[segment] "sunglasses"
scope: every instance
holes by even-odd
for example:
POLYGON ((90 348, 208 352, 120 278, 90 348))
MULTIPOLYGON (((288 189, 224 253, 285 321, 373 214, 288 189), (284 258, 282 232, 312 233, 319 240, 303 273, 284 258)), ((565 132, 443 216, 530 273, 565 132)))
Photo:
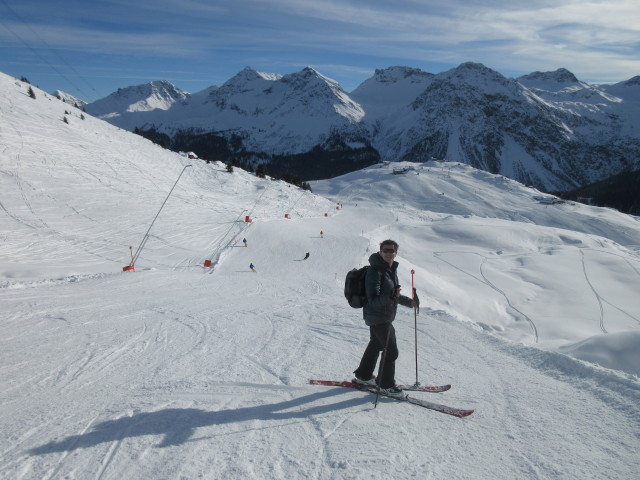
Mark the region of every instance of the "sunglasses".
POLYGON ((383 248, 381 251, 384 253, 396 253, 396 250, 392 248, 383 248))

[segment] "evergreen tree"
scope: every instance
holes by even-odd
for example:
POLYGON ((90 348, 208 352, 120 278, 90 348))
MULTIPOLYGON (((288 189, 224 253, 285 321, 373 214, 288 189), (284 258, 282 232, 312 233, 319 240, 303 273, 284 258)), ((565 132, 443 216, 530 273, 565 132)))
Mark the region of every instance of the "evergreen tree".
POLYGON ((30 86, 28 90, 28 94, 31 98, 35 99, 36 97, 35 93, 32 87, 30 86))
POLYGON ((268 173, 268 172, 264 164, 260 164, 256 169, 255 174, 260 178, 265 178, 268 173))

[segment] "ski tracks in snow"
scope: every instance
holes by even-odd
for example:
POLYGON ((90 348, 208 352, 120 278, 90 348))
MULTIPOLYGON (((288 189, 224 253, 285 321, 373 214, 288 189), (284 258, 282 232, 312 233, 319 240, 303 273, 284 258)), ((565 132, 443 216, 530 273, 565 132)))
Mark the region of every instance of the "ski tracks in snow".
POLYGON ((599 310, 600 314, 599 321, 600 328, 603 333, 608 333, 604 325, 604 314, 603 301, 590 280, 586 268, 584 251, 580 249, 582 268, 584 275, 586 281, 595 296, 599 306, 599 310))
MULTIPOLYGON (((601 331, 605 334, 609 333, 606 328, 605 323, 606 318, 604 304, 608 304, 610 306, 636 322, 640 324, 640 319, 635 312, 633 313, 629 312, 621 307, 604 298, 594 284, 587 265, 587 260, 584 249, 580 249, 582 270, 586 282, 593 293, 599 308, 599 326, 601 331)), ((590 250, 594 252, 610 255, 619 258, 634 272, 636 276, 640 277, 640 272, 628 259, 616 254, 602 250, 590 250)))
MULTIPOLYGON (((579 267, 590 290, 593 294, 598 306, 598 325, 601 332, 607 335, 605 305, 608 305, 635 322, 640 324, 640 318, 635 312, 631 312, 612 301, 606 299, 597 287, 592 274, 589 273, 589 260, 586 251, 604 254, 617 257, 629 267, 633 275, 640 276, 638 269, 625 257, 607 251, 579 248, 580 256, 579 267)), ((442 251, 432 253, 435 258, 466 275, 486 285, 501 295, 505 300, 509 309, 517 313, 516 317, 524 318, 529 324, 532 331, 534 345, 539 342, 539 334, 537 326, 533 318, 514 304, 507 290, 498 287, 488 276, 486 269, 488 258, 475 252, 466 252, 481 257, 481 262, 478 269, 479 276, 464 269, 445 258, 446 253, 459 255, 465 252, 448 252, 442 251)))
POLYGON ((460 254, 465 252, 444 252, 433 252, 433 256, 440 261, 486 285, 501 295, 505 300, 509 308, 527 321, 531 327, 533 339, 533 343, 537 344, 539 340, 538 330, 536 325, 532 318, 515 306, 506 292, 499 288, 487 278, 487 276, 483 269, 486 262, 487 258, 475 252, 467 252, 478 256, 482 259, 479 268, 480 277, 477 276, 463 269, 451 262, 443 258, 443 254, 451 253, 452 254, 460 254))

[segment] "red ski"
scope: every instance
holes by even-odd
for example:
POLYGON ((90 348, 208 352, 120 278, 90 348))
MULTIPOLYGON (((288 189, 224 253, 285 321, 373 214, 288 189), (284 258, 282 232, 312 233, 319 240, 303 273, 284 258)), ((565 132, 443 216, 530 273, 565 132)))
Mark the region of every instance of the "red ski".
POLYGON ((309 383, 314 385, 337 386, 355 389, 372 393, 378 393, 382 396, 396 400, 405 402, 450 415, 461 418, 471 415, 475 411, 472 409, 461 409, 431 402, 407 396, 400 398, 385 395, 381 392, 378 392, 376 387, 362 385, 347 381, 310 380, 309 383))
MULTIPOLYGON (((415 391, 422 392, 439 393, 447 391, 451 388, 451 384, 436 386, 424 385, 398 385, 399 388, 406 391, 415 391)), ((315 385, 334 386, 341 386, 350 388, 363 389, 360 387, 366 387, 350 381, 317 380, 313 379, 308 382, 315 385)))

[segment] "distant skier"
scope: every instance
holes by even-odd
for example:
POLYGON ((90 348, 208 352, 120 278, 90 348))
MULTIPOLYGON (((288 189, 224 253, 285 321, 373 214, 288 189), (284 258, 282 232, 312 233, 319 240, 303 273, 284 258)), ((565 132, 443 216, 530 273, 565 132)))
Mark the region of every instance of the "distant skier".
POLYGON ((323 231, 321 231, 320 234, 321 238, 323 238, 323 231))
POLYGON ((248 247, 247 239, 245 238, 243 238, 243 242, 245 247, 248 247))
POLYGON ((252 262, 250 265, 250 268, 252 272, 256 272, 255 267, 252 262))
POLYGON ((309 258, 310 254, 308 251, 305 255, 304 259, 302 260, 305 260, 309 258))

